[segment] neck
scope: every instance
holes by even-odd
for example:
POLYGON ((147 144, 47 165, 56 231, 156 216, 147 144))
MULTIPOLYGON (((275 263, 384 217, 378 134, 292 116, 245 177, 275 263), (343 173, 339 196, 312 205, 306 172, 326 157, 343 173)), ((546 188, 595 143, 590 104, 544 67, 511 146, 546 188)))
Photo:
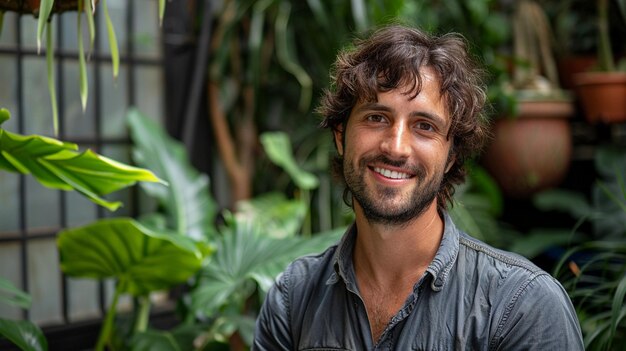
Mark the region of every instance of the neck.
POLYGON ((422 275, 436 253, 443 235, 444 223, 437 210, 435 199, 426 210, 419 216, 406 223, 395 225, 372 223, 365 218, 362 211, 355 201, 356 224, 358 231, 354 254, 354 263, 357 276, 366 275, 378 285, 383 286, 392 286, 400 280, 409 280, 413 282, 422 275))

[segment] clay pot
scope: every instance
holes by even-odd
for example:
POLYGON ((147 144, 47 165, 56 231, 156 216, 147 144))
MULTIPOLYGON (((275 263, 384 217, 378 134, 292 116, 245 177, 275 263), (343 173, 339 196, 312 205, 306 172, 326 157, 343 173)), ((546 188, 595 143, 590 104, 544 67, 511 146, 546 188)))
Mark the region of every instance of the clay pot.
POLYGON ((567 56, 559 58, 557 62, 557 67, 559 76, 560 88, 574 91, 575 87, 574 78, 576 74, 590 71, 597 62, 596 56, 592 55, 582 55, 577 56, 567 56))
POLYGON ((521 101, 519 115, 511 118, 500 118, 496 120, 493 126, 494 137, 482 159, 483 164, 488 171, 499 185, 504 195, 514 198, 526 198, 542 190, 556 186, 561 183, 567 173, 571 161, 572 149, 572 138, 569 117, 573 116, 574 110, 573 104, 568 101, 521 101))
POLYGON ((591 123, 603 122, 604 123, 618 123, 626 121, 626 73, 618 72, 588 72, 584 73, 579 73, 574 76, 574 82, 576 86, 576 92, 587 121, 591 123))
MULTIPOLYGON (((9 11, 26 14, 30 13, 37 17, 39 13, 39 6, 41 0, 0 0, 0 10, 9 11)), ((73 11, 77 10, 78 6, 78 0, 55 0, 52 11, 53 13, 57 13, 67 11, 73 11)))

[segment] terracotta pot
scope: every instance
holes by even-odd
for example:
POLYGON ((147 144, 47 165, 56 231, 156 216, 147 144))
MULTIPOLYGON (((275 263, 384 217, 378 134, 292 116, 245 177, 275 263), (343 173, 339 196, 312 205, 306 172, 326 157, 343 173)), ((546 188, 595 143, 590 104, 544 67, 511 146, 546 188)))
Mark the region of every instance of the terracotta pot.
MULTIPOLYGON (((0 10, 9 11, 27 14, 28 13, 33 14, 36 18, 39 13, 39 6, 41 0, 0 0, 0 10)), ((78 0, 55 0, 52 11, 53 13, 57 13, 67 11, 73 11, 77 10, 78 6, 78 0)))
POLYGON ((576 92, 579 98, 581 106, 589 123, 605 122, 603 123, 618 123, 626 121, 626 73, 618 72, 587 72, 585 73, 579 73, 574 76, 574 81, 576 85, 576 92))
POLYGON ((597 62, 597 58, 593 55, 579 55, 577 56, 566 56, 562 57, 557 60, 557 67, 559 75, 559 80, 561 88, 568 90, 575 90, 574 76, 579 73, 588 72, 597 62))
POLYGON ((571 127, 568 118, 574 114, 573 103, 564 101, 521 101, 519 116, 512 118, 500 118, 494 122, 493 129, 494 137, 487 149, 482 160, 485 167, 499 185, 504 195, 514 198, 526 198, 542 190, 556 186, 564 179, 569 168, 572 152, 572 144, 571 127))

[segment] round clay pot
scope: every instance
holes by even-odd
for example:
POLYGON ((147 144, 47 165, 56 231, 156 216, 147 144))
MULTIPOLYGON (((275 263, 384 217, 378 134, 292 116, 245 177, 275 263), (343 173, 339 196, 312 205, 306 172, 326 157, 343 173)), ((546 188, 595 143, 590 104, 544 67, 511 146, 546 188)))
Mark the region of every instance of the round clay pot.
POLYGON ((605 123, 618 123, 626 121, 626 73, 616 72, 585 72, 574 75, 574 82, 576 86, 576 92, 579 98, 581 106, 587 119, 590 123, 604 122, 605 123))
POLYGON ((499 185, 504 195, 514 198, 526 198, 542 190, 556 186, 563 180, 569 168, 572 152, 572 143, 571 128, 568 117, 573 116, 574 110, 572 102, 558 101, 521 101, 520 106, 520 112, 517 117, 497 119, 492 127, 494 136, 485 153, 482 160, 485 167, 499 185))

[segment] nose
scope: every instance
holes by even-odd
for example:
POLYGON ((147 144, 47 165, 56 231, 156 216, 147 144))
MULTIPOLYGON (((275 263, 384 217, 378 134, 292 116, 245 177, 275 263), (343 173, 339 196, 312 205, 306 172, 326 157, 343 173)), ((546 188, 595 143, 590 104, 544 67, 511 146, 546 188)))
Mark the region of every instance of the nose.
POLYGON ((385 135, 381 143, 381 151, 385 154, 392 158, 400 159, 409 157, 411 148, 410 143, 411 133, 406 123, 399 121, 391 126, 385 135))

